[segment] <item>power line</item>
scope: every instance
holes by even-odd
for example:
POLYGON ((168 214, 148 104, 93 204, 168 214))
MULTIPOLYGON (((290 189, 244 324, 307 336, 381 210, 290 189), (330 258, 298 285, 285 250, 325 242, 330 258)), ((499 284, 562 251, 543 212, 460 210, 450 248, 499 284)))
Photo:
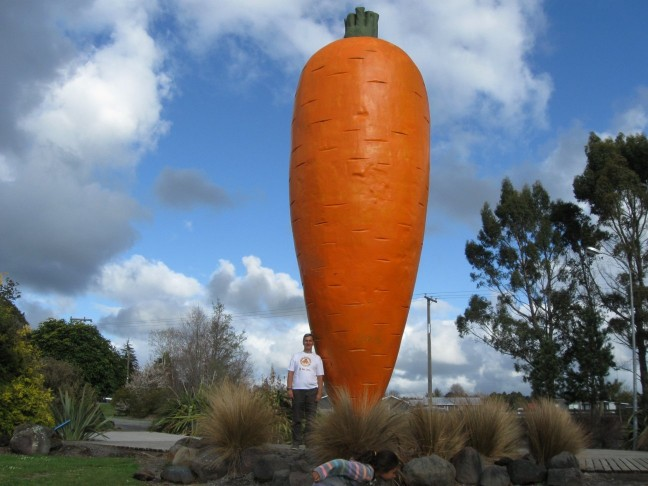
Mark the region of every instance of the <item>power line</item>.
MULTIPOLYGON (((274 319, 305 316, 306 312, 304 305, 293 307, 285 307, 253 311, 233 313, 226 313, 231 316, 233 321, 247 321, 257 319, 274 319)), ((186 315, 179 315, 179 316, 167 318, 143 319, 123 319, 107 317, 102 319, 103 324, 122 327, 135 326, 151 327, 162 326, 166 326, 181 322, 186 319, 186 315)), ((490 295, 491 292, 481 290, 471 291, 449 291, 418 293, 413 295, 412 301, 426 299, 426 296, 431 294, 438 298, 446 301, 451 300, 464 299, 473 295, 490 295)))

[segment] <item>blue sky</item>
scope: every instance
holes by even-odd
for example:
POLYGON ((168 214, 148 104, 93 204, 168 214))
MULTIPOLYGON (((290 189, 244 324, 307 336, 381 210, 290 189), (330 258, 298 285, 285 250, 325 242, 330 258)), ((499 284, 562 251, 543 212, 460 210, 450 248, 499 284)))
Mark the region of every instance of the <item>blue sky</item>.
MULTIPOLYGON (((244 331, 257 378, 268 374, 272 365, 282 373, 308 327, 291 233, 288 202, 288 167, 293 96, 301 67, 315 51, 343 35, 343 19, 357 4, 330 0, 145 0, 74 0, 55 2, 0 0, 0 105, 0 270, 19 283, 23 296, 17 303, 33 326, 47 318, 88 317, 119 347, 130 338, 143 364, 149 359, 148 332, 177 324, 192 306, 223 301, 237 329, 244 331)), ((509 177, 518 186, 540 180, 553 198, 572 199, 571 182, 585 167, 584 147, 590 130, 604 137, 645 131, 648 120, 648 66, 645 62, 647 3, 641 0, 503 1, 378 1, 364 4, 380 14, 379 36, 403 48, 421 69, 428 91, 432 121, 431 183, 425 241, 411 310, 390 390, 421 395, 427 390, 426 293, 439 299, 432 309, 433 386, 444 392, 455 382, 472 392, 529 391, 507 359, 470 339, 459 340, 453 322, 475 290, 463 252, 466 241, 476 236, 482 203, 497 201, 502 178, 509 177)), ((618 364, 627 364, 628 352, 618 349, 618 364)), ((627 379, 623 372, 613 372, 611 378, 627 379)))

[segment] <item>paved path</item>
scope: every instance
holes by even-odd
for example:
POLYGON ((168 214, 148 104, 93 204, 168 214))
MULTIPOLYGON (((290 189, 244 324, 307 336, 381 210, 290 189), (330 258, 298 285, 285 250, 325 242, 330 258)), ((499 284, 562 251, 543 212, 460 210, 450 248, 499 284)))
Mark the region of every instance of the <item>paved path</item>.
POLYGON ((138 449, 162 451, 167 451, 179 440, 186 436, 163 433, 142 431, 110 431, 104 433, 106 437, 95 437, 92 441, 108 445, 138 449))

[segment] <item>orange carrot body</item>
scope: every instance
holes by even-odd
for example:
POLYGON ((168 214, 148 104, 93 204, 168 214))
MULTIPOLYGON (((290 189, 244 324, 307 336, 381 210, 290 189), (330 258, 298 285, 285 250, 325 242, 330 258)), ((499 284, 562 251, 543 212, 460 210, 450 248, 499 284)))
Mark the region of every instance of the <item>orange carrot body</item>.
POLYGON ((430 120, 426 90, 420 73, 409 57, 395 45, 373 37, 353 37, 335 41, 314 54, 304 68, 296 94, 292 130, 292 148, 290 166, 290 198, 293 233, 310 326, 315 336, 316 348, 324 362, 328 392, 334 394, 336 388, 345 388, 354 400, 362 398, 379 399, 386 390, 396 362, 413 292, 422 247, 428 197, 430 120))

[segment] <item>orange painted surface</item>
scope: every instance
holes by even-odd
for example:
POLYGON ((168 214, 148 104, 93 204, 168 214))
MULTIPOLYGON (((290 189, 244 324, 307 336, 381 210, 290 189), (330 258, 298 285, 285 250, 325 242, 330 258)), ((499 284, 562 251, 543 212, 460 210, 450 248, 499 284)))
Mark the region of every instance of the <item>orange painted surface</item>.
POLYGON ((417 67, 400 48, 383 40, 371 37, 354 37, 335 41, 314 54, 304 68, 296 94, 292 130, 292 148, 290 166, 290 196, 292 228, 310 325, 315 336, 316 350, 323 358, 328 392, 334 395, 336 387, 345 387, 355 401, 366 394, 371 399, 382 397, 390 380, 398 354, 415 283, 423 240, 428 196, 430 120, 426 89, 417 67))

